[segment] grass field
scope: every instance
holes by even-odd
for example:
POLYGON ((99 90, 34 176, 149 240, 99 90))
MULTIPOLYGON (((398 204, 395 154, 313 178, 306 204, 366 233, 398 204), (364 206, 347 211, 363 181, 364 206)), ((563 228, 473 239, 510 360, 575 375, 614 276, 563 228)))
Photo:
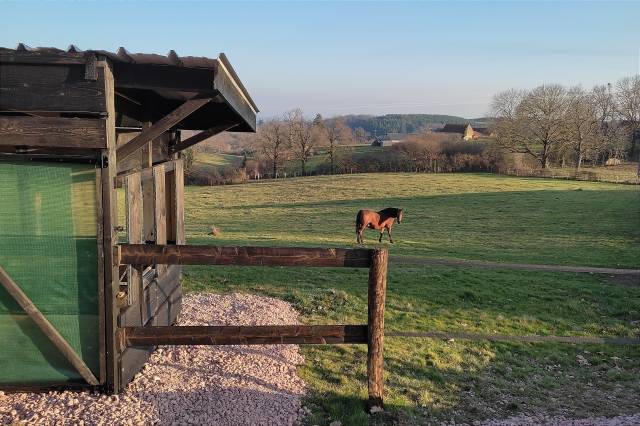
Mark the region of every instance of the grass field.
MULTIPOLYGON (((517 178, 478 174, 374 174, 293 179, 220 187, 188 187, 186 194, 188 243, 347 247, 355 245, 354 218, 358 208, 404 207, 406 219, 393 230, 397 244, 388 247, 393 255, 442 257, 554 264, 628 267, 640 267, 640 194, 638 187, 598 183, 517 178), (212 224, 223 231, 215 237, 208 234, 212 224)), ((371 417, 364 413, 366 348, 361 346, 304 347, 306 363, 299 371, 308 384, 307 404, 313 411, 307 423, 325 425, 337 419, 344 425, 389 424, 427 424, 446 420, 460 422, 544 412, 579 418, 637 412, 640 404, 640 349, 623 347, 546 344, 517 344, 419 339, 387 338, 385 347, 387 411, 371 417)), ((386 325, 388 330, 495 332, 512 334, 601 335, 640 336, 640 282, 588 274, 394 265, 389 268, 386 325)), ((185 291, 244 292, 269 295, 289 300, 301 313, 304 323, 366 323, 366 271, 341 269, 185 267, 185 291)), ((368 230, 364 240, 374 247, 377 235, 368 230)))
POLYGON ((215 170, 228 166, 239 166, 242 162, 242 156, 236 155, 201 152, 194 152, 194 158, 193 171, 197 173, 210 173, 215 170))

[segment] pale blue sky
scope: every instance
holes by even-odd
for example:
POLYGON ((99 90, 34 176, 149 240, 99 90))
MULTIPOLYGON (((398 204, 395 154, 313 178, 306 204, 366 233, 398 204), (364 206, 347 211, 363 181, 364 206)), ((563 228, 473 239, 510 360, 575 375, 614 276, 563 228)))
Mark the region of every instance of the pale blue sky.
POLYGON ((173 48, 179 55, 216 56, 221 50, 226 53, 266 118, 298 106, 310 115, 319 112, 326 116, 349 113, 443 113, 472 117, 486 114, 493 93, 511 87, 530 87, 547 82, 590 86, 613 81, 638 72, 640 45, 640 2, 597 3, 575 2, 302 2, 45 2, 0 2, 0 47, 15 47, 19 41, 32 46, 49 46, 65 48, 72 43, 83 49, 102 49, 114 51, 122 45, 132 52, 166 53, 173 48))

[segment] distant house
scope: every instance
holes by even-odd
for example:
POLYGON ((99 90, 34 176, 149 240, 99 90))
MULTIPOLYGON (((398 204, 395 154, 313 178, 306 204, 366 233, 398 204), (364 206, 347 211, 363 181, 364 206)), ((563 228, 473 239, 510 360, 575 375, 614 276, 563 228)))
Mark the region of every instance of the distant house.
POLYGON ((464 140, 473 140, 473 129, 470 124, 445 124, 445 126, 439 131, 443 133, 448 133, 457 134, 461 135, 464 140))
POLYGON ((489 128, 478 127, 474 128, 469 124, 446 124, 443 128, 439 130, 439 132, 446 133, 460 134, 464 140, 468 141, 469 140, 477 139, 481 137, 491 136, 491 132, 489 128))
POLYGON ((384 141, 380 138, 376 136, 373 140, 371 144, 372 147, 383 147, 384 145, 384 141))

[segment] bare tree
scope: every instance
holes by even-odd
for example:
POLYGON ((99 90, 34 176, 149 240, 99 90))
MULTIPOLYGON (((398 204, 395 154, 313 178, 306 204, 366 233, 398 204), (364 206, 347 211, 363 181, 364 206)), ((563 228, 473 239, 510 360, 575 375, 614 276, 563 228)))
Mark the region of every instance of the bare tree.
POLYGON ((565 135, 565 139, 567 144, 575 154, 575 160, 576 170, 580 169, 584 158, 588 151, 593 150, 596 140, 599 123, 597 117, 597 107, 593 93, 589 93, 580 87, 573 87, 568 92, 568 99, 566 113, 564 120, 566 124, 565 135))
POLYGON ((367 143, 369 134, 367 132, 364 128, 360 127, 357 127, 353 132, 354 137, 354 141, 358 144, 362 144, 367 143))
POLYGON ((284 121, 287 127, 288 133, 288 138, 292 148, 293 155, 300 163, 302 175, 306 175, 307 170, 306 167, 309 160, 313 153, 314 149, 317 145, 319 140, 314 124, 305 119, 300 109, 296 109, 286 113, 284 121))
POLYGON ((259 150, 269 162, 272 166, 273 177, 277 178, 279 169, 286 158, 289 147, 289 140, 286 128, 282 122, 276 120, 272 120, 263 124, 258 130, 258 134, 259 150))
POLYGON ((640 134, 640 75, 624 78, 618 81, 616 85, 617 93, 616 98, 617 102, 618 112, 622 119, 626 121, 626 128, 628 132, 627 140, 630 144, 633 139, 634 145, 631 150, 633 156, 634 152, 638 162, 638 176, 640 179, 640 144, 638 135, 640 134))
POLYGON ((640 128, 640 75, 636 75, 636 76, 623 78, 617 82, 616 86, 617 92, 616 96, 618 113, 619 113, 622 119, 630 123, 634 127, 634 131, 640 128))
POLYGON ((609 158, 622 158, 629 145, 629 139, 624 127, 620 121, 616 99, 616 95, 613 93, 611 84, 595 86, 592 91, 592 95, 595 108, 595 116, 598 124, 596 130, 596 141, 594 147, 594 159, 604 162, 609 158))
POLYGON ((330 165, 330 172, 332 175, 335 171, 335 165, 337 160, 338 146, 345 144, 354 139, 351 129, 342 121, 336 120, 332 120, 322 126, 320 135, 326 142, 330 165))
POLYGON ((509 89, 494 96, 491 106, 492 114, 495 118, 494 126, 493 130, 496 136, 497 143, 512 152, 522 153, 525 145, 523 123, 519 118, 517 114, 518 108, 527 92, 516 89, 509 89))
POLYGON ((565 130, 564 116, 566 112, 568 98, 566 89, 560 85, 552 84, 539 86, 528 92, 524 92, 513 89, 496 95, 492 103, 493 112, 496 118, 496 132, 498 136, 498 142, 513 152, 523 153, 531 156, 537 160, 543 168, 548 168, 552 150, 562 144, 565 130))

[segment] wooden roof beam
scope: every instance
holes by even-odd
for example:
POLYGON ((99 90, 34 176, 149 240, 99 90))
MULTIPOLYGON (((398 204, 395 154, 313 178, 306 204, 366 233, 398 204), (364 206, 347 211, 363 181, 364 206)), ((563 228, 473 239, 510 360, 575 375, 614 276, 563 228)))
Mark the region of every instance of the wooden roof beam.
POLYGON ((224 124, 212 127, 208 129, 190 137, 171 147, 170 148, 170 152, 179 152, 220 133, 231 129, 241 123, 237 122, 232 123, 224 124))
POLYGON ((185 102, 172 112, 155 123, 150 127, 144 130, 137 136, 117 149, 117 161, 121 161, 132 155, 146 144, 158 137, 193 113, 201 108, 214 99, 212 98, 202 98, 200 99, 192 99, 185 102))

